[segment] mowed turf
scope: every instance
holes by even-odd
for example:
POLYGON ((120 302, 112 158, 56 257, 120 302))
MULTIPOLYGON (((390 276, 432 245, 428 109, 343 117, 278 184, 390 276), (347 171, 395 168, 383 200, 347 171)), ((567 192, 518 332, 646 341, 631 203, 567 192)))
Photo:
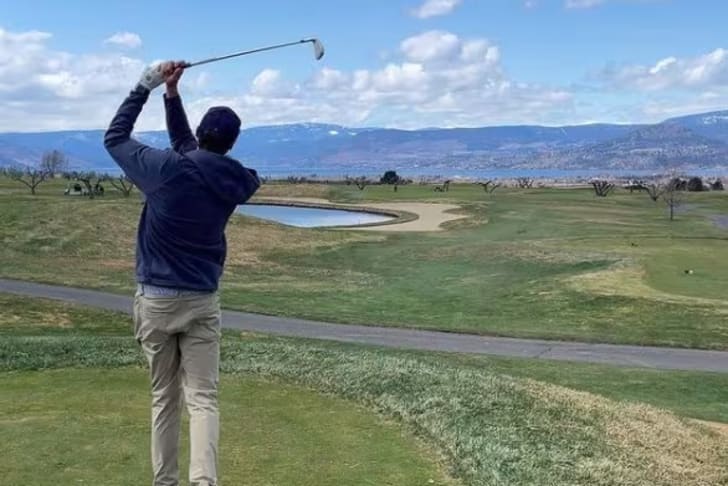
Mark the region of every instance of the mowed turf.
MULTIPOLYGON (((433 458, 412 437, 360 407, 340 399, 324 396, 294 385, 267 382, 257 378, 224 376, 221 382, 221 403, 222 425, 220 449, 220 480, 231 485, 399 485, 451 484, 438 469, 433 458)), ((0 373, 0 428, 2 432, 0 471, 5 485, 61 485, 80 484, 113 485, 147 484, 151 479, 149 444, 150 404, 147 373, 141 369, 66 369, 53 371, 0 373)), ((187 477, 188 438, 185 433, 182 438, 181 478, 187 477)))
MULTIPOLYGON (((222 344, 223 475, 226 484, 447 484, 433 461, 438 456, 462 485, 713 485, 728 484, 728 451, 725 432, 651 407, 624 400, 619 402, 553 385, 505 375, 491 363, 459 357, 394 351, 347 345, 226 333, 222 344), (362 406, 378 412, 380 419, 364 411, 362 406), (381 420, 393 419, 403 430, 381 420)), ((3 432, 1 472, 9 484, 98 484, 137 484, 149 479, 146 458, 148 403, 142 357, 134 340, 108 331, 128 326, 128 317, 99 313, 96 319, 99 335, 94 335, 88 323, 93 311, 70 306, 36 300, 28 317, 21 302, 15 302, 13 314, 34 329, 31 336, 23 336, 18 319, 0 341, 0 422, 3 432), (37 335, 53 323, 45 317, 56 312, 64 316, 64 332, 37 335)), ((598 379, 600 370, 590 369, 592 379, 598 379)), ((693 382, 709 374, 692 374, 693 382)), ((688 382, 688 374, 675 378, 688 382)))
MULTIPOLYGON (((382 234, 332 230, 301 230, 235 216, 228 230, 230 257, 223 285, 223 305, 233 309, 338 322, 437 329, 507 336, 728 349, 728 303, 721 291, 728 283, 728 231, 715 225, 711 218, 728 210, 728 199, 723 192, 685 195, 685 203, 675 222, 669 222, 665 207, 642 194, 619 191, 607 198, 597 198, 588 189, 501 189, 488 196, 478 185, 453 185, 448 193, 434 192, 431 186, 404 186, 395 193, 389 187, 371 186, 362 191, 350 186, 269 185, 262 188, 261 195, 325 196, 341 202, 394 201, 439 201, 460 204, 471 218, 447 224, 448 232, 427 234, 382 234)), ((0 182, 0 236, 4 244, 0 252, 0 275, 127 292, 132 288, 134 230, 140 207, 137 197, 126 200, 110 194, 102 200, 90 201, 60 197, 62 186, 56 181, 42 188, 36 198, 24 194, 21 186, 0 182)))

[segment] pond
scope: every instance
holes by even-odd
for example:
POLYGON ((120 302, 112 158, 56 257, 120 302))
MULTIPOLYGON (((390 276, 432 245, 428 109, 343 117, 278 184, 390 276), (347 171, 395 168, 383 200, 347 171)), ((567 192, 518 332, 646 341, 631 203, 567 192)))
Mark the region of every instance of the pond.
POLYGON ((307 228, 321 227, 350 226, 380 223, 392 220, 395 217, 380 214, 346 210, 287 206, 264 204, 247 204, 238 207, 237 212, 244 215, 272 221, 291 226, 307 228))

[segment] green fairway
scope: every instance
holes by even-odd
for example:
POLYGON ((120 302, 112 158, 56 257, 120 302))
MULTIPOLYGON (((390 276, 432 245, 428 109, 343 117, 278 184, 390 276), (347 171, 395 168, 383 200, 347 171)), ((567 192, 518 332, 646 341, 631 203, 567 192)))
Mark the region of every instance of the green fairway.
MULTIPOLYGON (((223 412, 222 473, 226 484, 446 484, 433 459, 441 456, 451 474, 466 486, 539 484, 656 485, 724 484, 728 475, 728 451, 724 433, 634 401, 644 399, 689 415, 715 420, 725 417, 725 377, 706 373, 660 373, 592 366, 419 353, 229 333, 223 338, 221 407, 223 412), (606 384, 599 392, 618 401, 531 380, 527 376, 596 391, 598 382, 606 384), (362 405, 405 427, 403 432, 363 411, 362 405), (675 400, 680 392, 691 396, 684 405, 675 400), (619 380, 633 382, 620 390, 619 380)), ((114 335, 128 325, 128 317, 64 305, 5 296, 3 302, 14 310, 0 325, 7 328, 0 345, 0 420, 4 434, 0 471, 10 484, 63 484, 82 481, 95 484, 142 483, 148 476, 147 456, 148 393, 142 357, 133 338, 114 335), (54 328, 54 314, 62 316, 63 329, 54 328), (28 323, 29 335, 24 335, 22 323, 28 323)))
MULTIPOLYGON (((588 189, 505 189, 488 196, 478 185, 453 185, 448 193, 435 193, 430 186, 407 185, 395 193, 387 186, 371 186, 362 191, 350 186, 264 186, 260 195, 325 196, 340 202, 395 201, 438 201, 461 204, 471 219, 448 223, 448 231, 428 234, 362 233, 351 231, 297 229, 235 216, 228 230, 230 253, 222 294, 226 308, 338 322, 424 328, 509 336, 724 349, 728 348, 728 302, 720 290, 728 285, 728 231, 713 225, 710 217, 728 211, 728 199, 723 192, 685 195, 686 203, 675 222, 668 221, 665 208, 641 194, 619 191, 607 198, 596 198, 588 189)), ((36 198, 26 195, 8 181, 0 182, 0 236, 5 244, 0 252, 0 276, 130 292, 133 286, 134 229, 140 206, 137 198, 125 200, 113 195, 94 201, 64 198, 56 181, 43 187, 36 198)))

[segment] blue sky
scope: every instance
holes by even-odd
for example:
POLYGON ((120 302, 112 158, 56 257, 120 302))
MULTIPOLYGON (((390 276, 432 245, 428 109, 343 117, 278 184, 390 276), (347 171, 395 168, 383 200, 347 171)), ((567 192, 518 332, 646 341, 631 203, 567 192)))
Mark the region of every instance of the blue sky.
MULTIPOLYGON (((304 47, 257 55, 186 72, 182 91, 194 121, 212 104, 229 104, 239 111, 247 125, 310 121, 399 127, 496 125, 520 123, 561 124, 594 122, 654 122, 678 114, 728 108, 728 44, 723 19, 728 18, 728 2, 704 0, 328 0, 244 2, 221 0, 212 2, 72 1, 0 1, 0 114, 0 131, 23 131, 103 127, 146 63, 159 59, 193 59, 316 35, 327 45, 327 57, 317 64, 304 47)), ((140 128, 161 128, 163 119, 159 103, 151 103, 140 121, 140 128)))

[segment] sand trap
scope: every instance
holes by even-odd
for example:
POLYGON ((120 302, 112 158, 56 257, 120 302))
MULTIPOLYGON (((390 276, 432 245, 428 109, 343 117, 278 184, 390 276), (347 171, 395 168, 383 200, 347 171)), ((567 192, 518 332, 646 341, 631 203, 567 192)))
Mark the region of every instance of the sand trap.
POLYGON ((353 204, 344 205, 318 198, 294 198, 279 197, 275 198, 255 198, 259 202, 272 201, 276 200, 317 204, 335 205, 342 208, 365 208, 409 212, 417 215, 418 219, 412 221, 396 224, 390 224, 357 228, 346 228, 360 231, 397 232, 423 232, 442 231, 441 225, 446 222, 467 218, 467 215, 447 213, 447 211, 460 209, 460 206, 451 204, 433 203, 402 202, 353 204))

